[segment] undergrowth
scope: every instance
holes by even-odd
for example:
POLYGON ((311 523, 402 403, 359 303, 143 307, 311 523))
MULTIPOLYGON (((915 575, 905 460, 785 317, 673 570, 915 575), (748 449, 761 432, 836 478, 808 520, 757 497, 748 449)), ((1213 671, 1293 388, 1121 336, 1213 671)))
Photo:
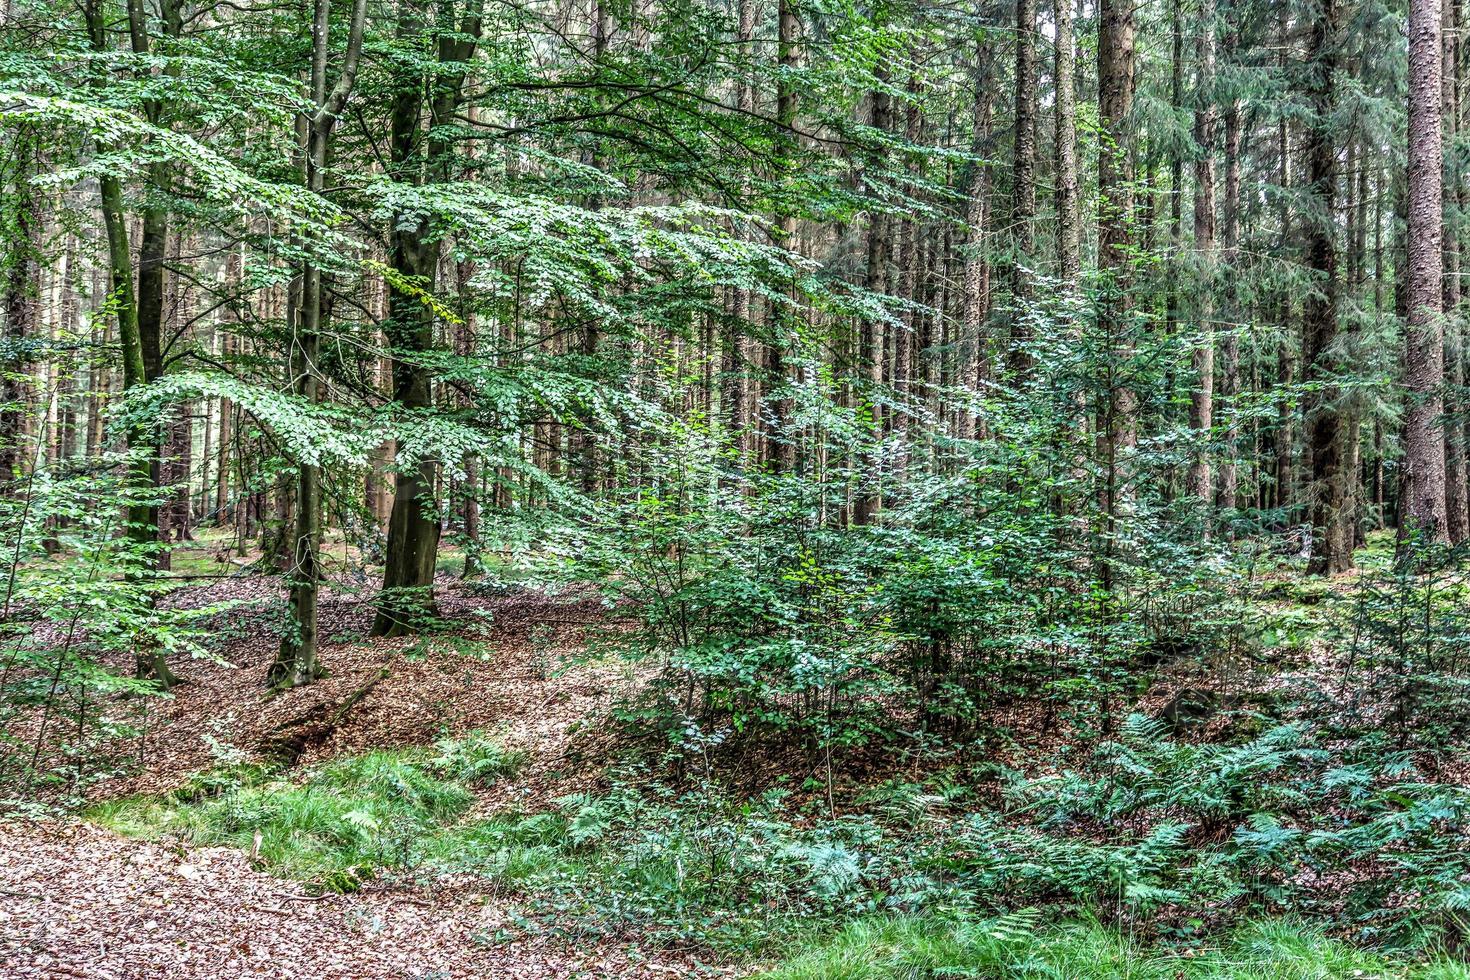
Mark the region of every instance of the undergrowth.
POLYGON ((1198 745, 1173 740, 1154 722, 1135 717, 1092 754, 1037 778, 993 767, 921 785, 889 784, 870 793, 860 814, 806 813, 779 791, 738 803, 709 780, 676 792, 643 769, 626 770, 607 792, 563 797, 547 812, 464 819, 473 797, 468 786, 512 772, 518 760, 483 735, 441 744, 438 749, 379 752, 326 764, 295 780, 249 768, 201 779, 170 796, 103 805, 93 817, 121 832, 253 849, 263 866, 323 889, 350 891, 375 874, 474 873, 493 890, 522 898, 518 928, 578 941, 613 937, 743 958, 858 917, 961 917, 983 922, 1025 906, 1093 916, 1146 942, 1195 943, 1255 918, 1289 914, 1371 947, 1417 955, 1464 946, 1470 903, 1470 867, 1465 847, 1470 798, 1463 790, 1415 782, 1407 760, 1354 758, 1351 750, 1323 745, 1303 726, 1277 726, 1238 746, 1198 745))
POLYGON ((261 866, 329 891, 351 891, 382 869, 412 869, 434 853, 438 840, 474 802, 469 787, 511 774, 520 766, 523 757, 484 735, 473 734, 460 739, 444 740, 431 749, 388 750, 337 760, 311 769, 302 777, 251 764, 235 764, 196 778, 174 793, 159 797, 136 797, 97 805, 89 813, 97 822, 130 836, 179 838, 199 845, 232 846, 250 851, 261 866))
POLYGON ((1281 920, 1249 923, 1232 932, 1222 943, 1165 949, 1145 947, 1119 929, 1094 920, 1047 926, 1040 912, 1029 910, 996 918, 948 920, 918 917, 860 919, 848 924, 828 940, 761 975, 764 980, 926 980, 930 978, 999 977, 1059 980, 1324 980, 1349 977, 1406 980, 1466 980, 1470 973, 1465 966, 1441 960, 1415 966, 1368 953, 1326 937, 1319 931, 1281 920))

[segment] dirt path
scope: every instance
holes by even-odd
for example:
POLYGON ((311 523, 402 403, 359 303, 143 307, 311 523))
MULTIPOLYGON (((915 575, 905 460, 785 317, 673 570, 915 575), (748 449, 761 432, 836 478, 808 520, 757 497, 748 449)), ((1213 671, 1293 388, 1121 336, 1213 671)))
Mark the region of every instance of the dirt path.
POLYGON ((510 905, 462 885, 433 891, 398 889, 301 899, 298 886, 250 869, 242 852, 217 848, 181 850, 126 839, 85 823, 46 822, 0 825, 0 977, 15 978, 81 977, 102 980, 245 980, 249 978, 339 980, 482 978, 492 980, 592 977, 660 978, 708 975, 706 971, 676 957, 644 957, 620 948, 601 946, 573 949, 508 931, 510 905))

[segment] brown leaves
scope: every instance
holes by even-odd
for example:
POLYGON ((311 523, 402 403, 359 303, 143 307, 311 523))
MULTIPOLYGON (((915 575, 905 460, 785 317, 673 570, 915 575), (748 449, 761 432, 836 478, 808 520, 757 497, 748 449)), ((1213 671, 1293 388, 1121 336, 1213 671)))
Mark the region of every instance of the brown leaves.
POLYGON ((468 883, 437 887, 431 894, 396 886, 347 896, 330 894, 299 902, 276 878, 250 870, 243 852, 207 847, 181 853, 158 845, 127 840, 87 823, 48 822, 8 824, 0 849, 0 976, 18 978, 82 977, 127 980, 232 980, 236 978, 308 978, 314 980, 369 980, 412 977, 479 978, 639 977, 691 975, 690 965, 674 957, 646 962, 614 947, 565 948, 544 937, 519 937, 508 943, 492 939, 509 919, 510 907, 488 900, 468 883))

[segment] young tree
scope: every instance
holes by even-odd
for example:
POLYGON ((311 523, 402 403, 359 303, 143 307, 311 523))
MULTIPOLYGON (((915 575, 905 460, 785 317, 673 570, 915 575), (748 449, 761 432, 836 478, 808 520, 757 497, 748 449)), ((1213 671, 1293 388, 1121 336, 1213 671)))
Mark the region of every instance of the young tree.
MULTIPOLYGON (((318 602, 321 579, 320 554, 323 531, 323 498, 322 469, 318 460, 297 460, 296 517, 291 537, 292 566, 288 575, 290 624, 268 673, 268 682, 274 687, 293 687, 311 682, 323 673, 318 658, 318 602)), ((315 196, 326 191, 326 174, 336 128, 354 88, 362 49, 367 0, 354 0, 348 16, 346 43, 336 80, 329 85, 328 75, 333 17, 330 0, 315 0, 311 32, 310 108, 300 121, 306 137, 302 155, 304 186, 315 196)), ((321 269, 317 261, 308 257, 300 269, 298 297, 291 336, 290 365, 295 395, 308 404, 320 403, 325 393, 320 371, 324 301, 321 269)))

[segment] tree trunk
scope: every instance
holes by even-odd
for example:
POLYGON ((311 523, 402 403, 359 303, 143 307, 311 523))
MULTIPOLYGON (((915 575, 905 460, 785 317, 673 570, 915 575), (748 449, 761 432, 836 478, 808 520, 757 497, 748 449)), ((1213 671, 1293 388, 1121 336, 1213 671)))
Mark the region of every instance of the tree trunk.
MULTIPOLYGON (((1446 534, 1450 543, 1457 544, 1470 537, 1470 495, 1467 491, 1467 466, 1465 447, 1463 354, 1465 341, 1465 326, 1459 310, 1462 291, 1460 285, 1461 255, 1457 236, 1450 229, 1458 229, 1463 216, 1460 210, 1459 189, 1462 176, 1457 155, 1446 153, 1446 169, 1442 200, 1444 237, 1444 257, 1443 306, 1445 333, 1444 353, 1448 378, 1446 417, 1443 434, 1446 465, 1446 534)), ((1442 104, 1447 144, 1454 147, 1460 128, 1460 98, 1458 0, 1443 0, 1443 32, 1442 104)))
POLYGON ((1075 289, 1079 286, 1081 262, 1080 240, 1081 230, 1075 88, 1075 40, 1073 26, 1073 0, 1055 0, 1055 133, 1058 276, 1064 288, 1075 289))
POLYGON ((1408 263, 1406 288, 1408 305, 1406 367, 1408 401, 1404 427, 1405 493, 1404 526, 1432 541, 1445 541, 1447 529, 1445 494, 1446 470, 1444 435, 1439 426, 1443 408, 1444 354, 1442 238, 1443 233, 1441 64, 1442 52, 1440 0, 1410 0, 1409 29, 1408 263))
POLYGON ((0 308, 5 318, 5 355, 0 364, 0 487, 10 484, 22 475, 26 456, 24 432, 32 398, 31 386, 26 377, 32 372, 25 353, 28 343, 36 339, 39 323, 40 249, 44 223, 40 192, 30 182, 32 173, 39 170, 41 161, 39 142, 29 126, 21 126, 14 134, 11 145, 16 161, 13 196, 15 237, 8 256, 0 308))
POLYGON ((1032 359, 1025 346, 1031 341, 1028 325, 1030 321, 1023 308, 1030 297, 1030 274, 1024 266, 1032 260, 1034 248, 1034 225, 1037 206, 1036 179, 1036 113, 1038 109, 1038 71, 1035 44, 1037 25, 1036 0, 1015 0, 1015 27, 1016 31, 1014 136, 1012 170, 1010 285, 1015 310, 1012 316, 1010 364, 1019 375, 1029 371, 1032 359))
POLYGON ((1311 574, 1334 574, 1352 566, 1350 543, 1343 540, 1341 518, 1345 504, 1337 378, 1340 368, 1333 348, 1337 332, 1337 252, 1335 239, 1336 149, 1331 117, 1336 106, 1334 81, 1337 10, 1335 0, 1325 0, 1309 26, 1309 100, 1312 113, 1305 150, 1308 173, 1308 192, 1314 205, 1312 220, 1307 223, 1306 243, 1307 263, 1319 280, 1304 302, 1303 331, 1303 377, 1314 385, 1305 398, 1305 450, 1310 453, 1312 541, 1308 569, 1311 574))
MULTIPOLYGON (((1241 202, 1241 105, 1239 99, 1232 99, 1225 112, 1225 164, 1222 230, 1223 263, 1226 280, 1223 287, 1230 324, 1220 343, 1222 366, 1220 394, 1229 415, 1224 435, 1223 456, 1220 466, 1220 487, 1218 503, 1227 520, 1238 505, 1238 472, 1239 434, 1237 417, 1240 388, 1240 312, 1235 284, 1239 272, 1239 222, 1241 202)), ((1232 53, 1236 46, 1233 32, 1226 46, 1232 53)))
MULTIPOLYGON (((418 631, 435 613, 433 586, 441 528, 435 492, 440 462, 423 454, 420 458, 398 468, 394 475, 394 499, 389 519, 383 588, 372 630, 373 636, 397 636, 418 631)), ((440 25, 446 32, 438 41, 437 60, 442 72, 436 84, 426 90, 415 67, 411 76, 400 79, 391 119, 391 154, 396 179, 413 183, 420 174, 445 179, 451 147, 438 133, 452 123, 461 101, 464 75, 481 31, 480 0, 470 0, 460 24, 447 22, 440 25), (429 132, 423 132, 425 108, 428 113, 429 132)), ((410 415, 431 413, 433 406, 432 371, 423 356, 433 349, 435 324, 431 309, 419 297, 395 288, 389 294, 389 314, 384 328, 393 351, 393 398, 399 409, 410 415)), ((433 292, 443 244, 420 215, 399 215, 394 218, 390 241, 390 262, 396 273, 433 292)), ((426 29, 425 7, 417 0, 405 0, 400 16, 400 37, 415 38, 426 29)), ((449 22, 453 12, 440 14, 449 22)))
MULTIPOLYGON (((882 435, 885 425, 885 409, 876 395, 886 379, 885 364, 886 334, 890 326, 883 318, 865 318, 859 338, 859 366, 867 372, 871 413, 871 431, 869 435, 873 447, 863 461, 863 487, 855 504, 854 519, 858 524, 874 523, 881 510, 883 475, 882 435)), ((866 288, 870 293, 881 295, 888 292, 889 236, 893 221, 881 211, 874 209, 869 214, 866 231, 866 288)), ((890 96, 885 92, 875 89, 870 96, 870 126, 877 131, 886 131, 890 124, 890 96)), ((887 79, 881 65, 878 71, 880 79, 887 79)))
MULTIPOLYGON (((1128 291, 1130 257, 1131 179, 1126 132, 1134 95, 1135 39, 1135 9, 1129 0, 1099 0, 1098 74, 1100 133, 1098 178, 1099 196, 1099 268, 1105 279, 1098 302, 1098 329, 1109 350, 1108 361, 1124 361, 1132 356, 1132 342, 1128 319, 1128 291)), ((1098 563, 1100 588, 1110 592, 1114 583, 1113 553, 1118 504, 1125 485, 1125 456, 1135 443, 1136 395, 1128 381, 1110 369, 1099 410, 1098 446, 1104 481, 1098 492, 1104 551, 1098 563)))
MULTIPOLYGON (((297 497, 288 601, 291 625, 266 676, 272 687, 293 687, 311 682, 323 674, 318 658, 318 604, 320 581, 319 556, 323 529, 321 465, 316 459, 298 460, 297 497)), ((327 67, 330 48, 331 0, 317 0, 314 7, 311 91, 315 110, 305 121, 304 183, 311 193, 321 195, 325 188, 325 172, 336 123, 355 84, 366 12, 366 0, 354 0, 349 17, 349 33, 337 81, 328 92, 327 67)), ((298 397, 307 402, 321 401, 324 389, 318 374, 323 304, 321 270, 309 260, 302 265, 301 298, 292 327, 292 356, 293 386, 298 397)))
POLYGON ((1215 111, 1213 90, 1215 59, 1214 29, 1214 0, 1201 0, 1199 35, 1197 41, 1197 73, 1194 118, 1194 139, 1199 151, 1195 162, 1194 245, 1197 271, 1197 304, 1198 327, 1193 349, 1194 387, 1191 400, 1190 423, 1196 444, 1188 491, 1207 507, 1213 502, 1210 448, 1213 427, 1214 361, 1213 299, 1216 235, 1214 147, 1215 111))

